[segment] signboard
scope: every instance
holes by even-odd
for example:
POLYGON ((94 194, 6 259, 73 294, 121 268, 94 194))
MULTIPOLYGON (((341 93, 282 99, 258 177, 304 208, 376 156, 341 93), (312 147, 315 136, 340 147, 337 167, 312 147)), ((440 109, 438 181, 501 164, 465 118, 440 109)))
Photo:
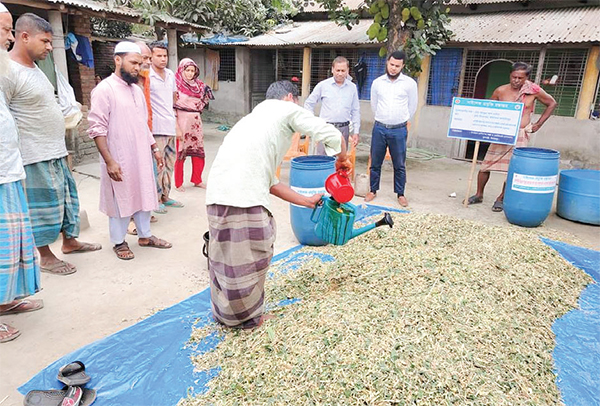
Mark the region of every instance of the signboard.
POLYGON ((453 100, 448 134, 448 138, 454 138, 510 145, 516 145, 524 103, 462 98, 454 97, 453 100))

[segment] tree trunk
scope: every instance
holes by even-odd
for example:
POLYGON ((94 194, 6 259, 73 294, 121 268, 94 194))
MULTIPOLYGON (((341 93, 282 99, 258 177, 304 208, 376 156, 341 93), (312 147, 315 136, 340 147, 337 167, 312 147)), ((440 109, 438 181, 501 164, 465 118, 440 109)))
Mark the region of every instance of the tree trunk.
POLYGON ((410 32, 407 30, 402 29, 402 16, 401 14, 402 8, 400 0, 389 0, 390 8, 390 12, 388 28, 387 49, 388 54, 403 48, 404 45, 408 39, 410 32))

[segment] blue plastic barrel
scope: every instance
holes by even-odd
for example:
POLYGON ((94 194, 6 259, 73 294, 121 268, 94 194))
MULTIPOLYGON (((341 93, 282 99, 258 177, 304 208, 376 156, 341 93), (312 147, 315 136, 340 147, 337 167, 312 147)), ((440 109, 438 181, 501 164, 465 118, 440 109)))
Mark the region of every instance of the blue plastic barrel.
POLYGON ((543 223, 551 211, 558 175, 560 152, 551 149, 533 148, 515 148, 509 167, 504 198, 504 212, 507 219, 510 223, 526 227, 536 227, 543 223))
MULTIPOLYGON (((306 196, 310 196, 320 193, 326 193, 325 186, 325 181, 327 177, 335 172, 335 158, 326 156, 302 156, 291 159, 290 182, 290 187, 295 191, 306 196)), ((316 225, 311 220, 312 209, 291 204, 290 209, 290 214, 292 229, 294 234, 299 242, 304 245, 319 246, 326 245, 326 242, 317 237, 314 229, 316 225)))
POLYGON ((557 214, 562 217, 569 220, 595 225, 600 225, 600 170, 589 170, 577 169, 575 170, 564 170, 560 172, 558 193, 557 200, 557 214))

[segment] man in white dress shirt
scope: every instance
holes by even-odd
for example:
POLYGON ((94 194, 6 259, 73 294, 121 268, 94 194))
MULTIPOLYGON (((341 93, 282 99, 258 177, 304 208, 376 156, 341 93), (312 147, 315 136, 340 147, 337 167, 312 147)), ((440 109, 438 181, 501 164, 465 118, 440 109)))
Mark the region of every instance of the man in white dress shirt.
POLYGON ((395 51, 389 55, 386 66, 386 74, 374 80, 371 89, 371 105, 374 115, 375 123, 373 128, 371 145, 370 190, 364 201, 369 202, 374 199, 379 188, 381 173, 381 169, 388 147, 391 155, 394 170, 394 191, 397 195, 399 204, 403 207, 409 206, 405 196, 406 170, 405 166, 406 156, 407 124, 416 111, 418 102, 417 84, 413 79, 401 73, 407 55, 402 51, 395 51))
MULTIPOLYGON (((304 107, 314 113, 315 106, 321 101, 321 107, 319 116, 337 128, 343 135, 347 145, 351 145, 356 146, 359 140, 360 120, 360 108, 358 94, 356 86, 348 77, 349 69, 349 62, 344 56, 338 56, 333 60, 331 72, 333 76, 318 83, 304 103, 304 107), (352 123, 352 135, 350 138, 350 125, 352 123), (348 141, 351 137, 352 144, 348 141)), ((320 142, 317 147, 317 155, 325 155, 325 149, 320 142)))

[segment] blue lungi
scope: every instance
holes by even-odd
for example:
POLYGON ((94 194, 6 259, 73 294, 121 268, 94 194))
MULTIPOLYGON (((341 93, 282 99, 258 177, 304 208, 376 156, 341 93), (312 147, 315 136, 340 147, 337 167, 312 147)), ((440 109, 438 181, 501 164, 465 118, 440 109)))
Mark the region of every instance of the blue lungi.
POLYGON ((79 209, 79 201, 75 182, 66 162, 66 157, 50 160, 25 166, 26 176, 25 187, 36 246, 40 247, 49 245, 56 241, 62 231, 69 239, 78 237, 80 228, 79 209))
POLYGON ((40 290, 40 269, 29 214, 27 202, 21 180, 0 185, 0 305, 9 303, 14 300, 32 295, 40 290))

